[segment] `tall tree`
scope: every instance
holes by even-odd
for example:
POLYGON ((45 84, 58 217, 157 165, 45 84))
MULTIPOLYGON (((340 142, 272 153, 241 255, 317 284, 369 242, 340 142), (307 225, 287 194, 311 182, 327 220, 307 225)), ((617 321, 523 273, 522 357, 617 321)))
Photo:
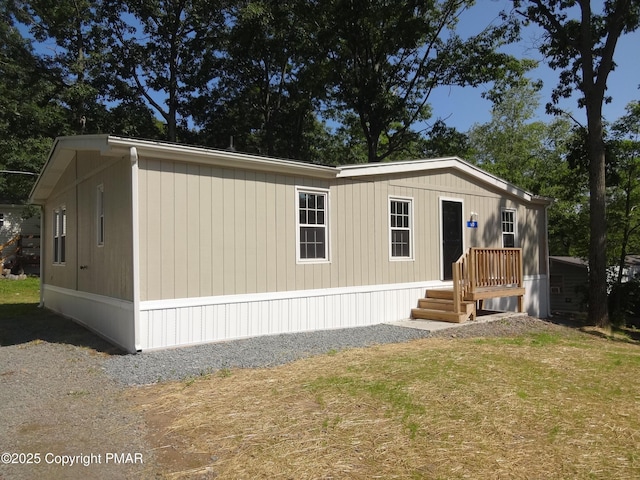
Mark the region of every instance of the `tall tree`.
POLYGON ((457 156, 464 159, 469 159, 471 146, 469 137, 466 133, 460 132, 454 127, 448 127, 443 120, 439 119, 433 123, 431 127, 426 133, 426 138, 423 142, 422 155, 426 157, 436 157, 457 156))
POLYGON ((476 86, 503 76, 514 70, 521 72, 523 66, 513 58, 497 51, 498 47, 514 39, 513 25, 506 21, 496 26, 490 26, 477 35, 464 39, 455 33, 455 29, 459 16, 473 4, 473 0, 443 0, 428 2, 416 0, 331 0, 318 3, 317 23, 321 25, 319 37, 321 47, 326 52, 330 91, 330 113, 349 111, 356 113, 366 144, 368 162, 380 162, 416 141, 418 134, 414 129, 417 123, 429 118, 428 99, 434 88, 441 85, 476 86))
POLYGON ((534 120, 536 111, 540 104, 539 83, 524 78, 509 88, 501 85, 490 91, 488 97, 493 100, 492 116, 490 121, 484 124, 475 124, 469 132, 470 153, 469 159, 483 168, 535 194, 551 197, 555 199, 549 211, 549 238, 551 254, 566 255, 579 252, 579 239, 587 234, 582 217, 586 210, 580 207, 586 196, 586 186, 576 168, 572 168, 566 158, 573 136, 570 122, 562 117, 549 124, 534 120))
POLYGON ((157 112, 166 122, 166 140, 177 141, 179 127, 188 128, 190 114, 184 106, 189 95, 215 80, 217 73, 210 62, 215 58, 219 45, 219 36, 224 27, 224 13, 219 2, 210 2, 203 0, 107 0, 102 2, 99 14, 101 25, 99 37, 107 44, 102 60, 103 72, 100 81, 107 86, 109 100, 129 102, 143 101, 157 112))
POLYGON ((0 170, 24 173, 0 173, 0 199, 17 203, 25 202, 36 177, 25 173, 38 173, 55 136, 70 133, 68 122, 68 111, 61 103, 61 86, 57 69, 52 66, 50 61, 38 57, 35 53, 30 41, 22 36, 19 29, 14 25, 14 12, 8 9, 6 3, 0 7, 0 170))
POLYGON ((617 274, 614 280, 616 294, 613 314, 621 318, 620 304, 621 306, 620 289, 626 264, 626 256, 628 252, 640 250, 640 103, 633 102, 626 106, 627 113, 612 125, 613 137, 610 148, 612 161, 615 165, 616 179, 608 189, 608 216, 610 249, 613 255, 611 263, 617 265, 617 274))
POLYGON ((75 133, 99 132, 101 119, 106 109, 99 100, 99 93, 91 83, 92 71, 97 67, 95 51, 100 48, 100 43, 92 34, 96 19, 95 3, 88 0, 25 0, 14 2, 19 8, 18 19, 28 27, 33 39, 42 45, 38 55, 57 69, 61 88, 60 99, 66 107, 69 116, 68 123, 73 126, 75 133))
POLYGON ((472 159, 485 169, 523 188, 533 191, 536 181, 535 171, 545 155, 545 141, 547 125, 540 121, 533 121, 540 97, 539 92, 541 85, 524 78, 515 86, 503 90, 498 94, 489 93, 493 103, 490 122, 483 124, 474 124, 469 133, 473 151, 472 159))
POLYGON ((524 77, 510 85, 498 85, 485 95, 492 100, 491 120, 484 124, 474 124, 468 133, 470 146, 469 158, 485 169, 535 194, 548 195, 553 183, 558 183, 565 175, 570 166, 565 160, 567 144, 572 138, 570 122, 565 118, 560 118, 550 124, 535 119, 537 110, 540 105, 540 91, 542 83, 524 77))
POLYGON ((318 99, 324 92, 324 85, 316 73, 315 48, 310 40, 314 32, 309 23, 309 4, 303 0, 248 0, 235 3, 227 12, 229 31, 220 63, 221 75, 215 89, 193 102, 194 116, 198 123, 204 126, 207 142, 225 148, 232 135, 238 148, 270 155, 307 159, 311 153, 310 137, 316 139, 312 133, 323 129, 315 116, 318 99))
POLYGON ((589 307, 589 321, 600 327, 608 328, 610 324, 607 308, 606 257, 606 218, 605 151, 602 112, 608 77, 615 66, 614 55, 618 40, 622 34, 636 30, 639 26, 640 4, 637 0, 604 0, 601 13, 594 13, 590 0, 514 0, 514 4, 526 21, 539 25, 546 32, 539 50, 547 57, 550 68, 560 70, 560 82, 554 91, 549 109, 553 111, 558 101, 569 96, 576 90, 580 95, 579 105, 586 109, 588 140, 590 200, 589 307))

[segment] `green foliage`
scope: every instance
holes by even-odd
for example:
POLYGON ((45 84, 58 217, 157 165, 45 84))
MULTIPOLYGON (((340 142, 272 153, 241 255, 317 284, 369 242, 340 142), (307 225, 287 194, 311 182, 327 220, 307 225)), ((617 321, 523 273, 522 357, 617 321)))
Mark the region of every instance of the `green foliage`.
POLYGON ((539 0, 514 0, 514 5, 527 22, 535 23, 544 30, 545 34, 539 48, 551 68, 559 70, 559 82, 552 94, 551 101, 547 106, 548 112, 561 113, 556 105, 560 99, 570 97, 575 90, 580 94, 578 105, 586 110, 587 124, 589 179, 590 240, 589 249, 590 276, 589 291, 589 320, 600 327, 607 328, 609 323, 606 301, 607 294, 606 227, 605 150, 602 114, 602 104, 610 99, 605 95, 608 77, 615 66, 613 59, 617 42, 621 35, 636 30, 640 25, 640 3, 634 0, 604 0, 600 13, 594 12, 591 3, 561 0, 550 0, 543 2, 539 0))
POLYGON ((468 39, 463 39, 454 32, 458 16, 472 5, 473 1, 449 0, 435 2, 405 1, 356 2, 343 0, 319 3, 318 24, 323 25, 318 36, 321 49, 325 52, 329 92, 329 114, 337 112, 351 112, 357 116, 367 153, 367 162, 376 162, 384 160, 419 140, 419 133, 414 130, 416 123, 426 120, 429 116, 428 101, 432 89, 439 85, 476 85, 510 75, 514 70, 522 72, 524 64, 507 55, 497 53, 498 47, 515 38, 516 27, 511 22, 505 22, 468 39))
POLYGON ((611 175, 612 181, 608 183, 607 196, 608 254, 609 264, 616 266, 617 274, 610 280, 613 285, 609 304, 611 316, 616 324, 624 324, 629 315, 640 316, 640 292, 637 279, 626 284, 622 283, 627 253, 640 253, 640 212, 637 208, 640 204, 640 103, 632 102, 626 107, 627 113, 612 125, 612 137, 608 144, 609 162, 615 175, 611 175))
MULTIPOLYGON (((97 15, 98 19, 94 34, 105 46, 100 56, 102 71, 95 78, 109 100, 121 101, 130 107, 143 101, 162 117, 166 125, 165 139, 177 141, 181 129, 186 129, 189 116, 186 105, 189 97, 199 91, 206 89, 208 84, 216 78, 214 59, 220 43, 220 33, 224 31, 224 17, 220 4, 201 0, 172 0, 161 2, 142 0, 131 2, 116 0, 102 3, 97 15)), ((138 108, 139 113, 146 116, 144 109, 138 108)))
POLYGON ((615 283, 612 287, 609 299, 609 311, 614 325, 621 327, 634 323, 637 327, 640 320, 640 278, 635 278, 627 282, 621 283, 615 283))
POLYGON ((494 102, 491 121, 485 124, 474 125, 469 133, 470 154, 469 159, 488 171, 515 184, 532 193, 555 199, 549 210, 549 231, 550 253, 554 255, 570 255, 585 256, 587 249, 585 241, 588 237, 588 184, 585 172, 571 165, 569 159, 578 146, 582 147, 582 136, 577 137, 566 119, 560 118, 548 124, 532 120, 539 103, 539 85, 524 78, 510 88, 501 88, 498 95, 494 89, 489 96, 494 102))
MULTIPOLYGON (((23 38, 18 30, 12 23, 12 14, 7 10, 0 10, 0 15, 6 20, 0 23, 0 170, 37 173, 40 169, 45 159, 53 137, 65 133, 65 110, 59 103, 59 85, 55 70, 49 62, 37 56, 29 42, 23 38)), ((36 177, 19 174, 0 173, 0 200, 13 203, 24 203, 36 177)))
POLYGON ((325 146, 329 141, 329 133, 317 114, 319 100, 326 94, 313 37, 315 33, 309 3, 299 0, 283 1, 259 1, 237 2, 227 10, 228 28, 224 49, 219 58, 220 75, 215 86, 191 102, 195 122, 203 127, 202 136, 204 143, 223 148, 227 147, 231 136, 237 149, 274 156, 302 159, 318 163, 333 163, 317 151, 318 146, 325 146))
POLYGON ((468 134, 459 132, 453 127, 448 127, 443 120, 437 120, 426 134, 427 138, 423 143, 422 156, 428 158, 434 158, 450 156, 457 156, 463 159, 468 159, 472 156, 470 140, 468 134))

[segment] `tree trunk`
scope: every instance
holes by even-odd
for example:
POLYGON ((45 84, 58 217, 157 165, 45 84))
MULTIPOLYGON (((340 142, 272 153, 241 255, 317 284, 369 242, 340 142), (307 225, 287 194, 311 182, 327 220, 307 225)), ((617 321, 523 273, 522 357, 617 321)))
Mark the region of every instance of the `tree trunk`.
POLYGON ((610 328, 610 323, 608 313, 606 271, 606 218, 605 163, 605 151, 602 133, 602 121, 600 103, 595 99, 587 97, 588 136, 590 164, 589 171, 590 193, 590 232, 589 279, 589 310, 588 314, 590 323, 602 328, 610 328))

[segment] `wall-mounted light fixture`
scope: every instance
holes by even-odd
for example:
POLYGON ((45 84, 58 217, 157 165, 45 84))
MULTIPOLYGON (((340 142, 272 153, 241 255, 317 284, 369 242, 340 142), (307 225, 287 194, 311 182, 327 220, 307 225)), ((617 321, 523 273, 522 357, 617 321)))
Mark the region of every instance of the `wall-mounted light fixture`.
POLYGON ((470 221, 473 222, 477 222, 478 220, 478 213, 476 212, 471 212, 470 217, 470 221))

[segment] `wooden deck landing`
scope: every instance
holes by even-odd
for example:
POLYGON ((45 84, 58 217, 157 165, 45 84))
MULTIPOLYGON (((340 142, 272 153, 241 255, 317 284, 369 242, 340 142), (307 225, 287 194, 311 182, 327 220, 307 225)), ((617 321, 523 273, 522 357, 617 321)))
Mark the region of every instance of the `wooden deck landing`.
POLYGON ((426 291, 425 298, 419 299, 417 308, 412 309, 410 317, 415 318, 461 323, 469 319, 474 320, 478 309, 482 309, 484 299, 510 297, 514 296, 518 297, 518 312, 524 312, 524 301, 525 289, 523 285, 522 254, 521 249, 510 248, 504 249, 488 249, 472 248, 463 254, 453 265, 453 287, 449 289, 430 289, 426 291))

